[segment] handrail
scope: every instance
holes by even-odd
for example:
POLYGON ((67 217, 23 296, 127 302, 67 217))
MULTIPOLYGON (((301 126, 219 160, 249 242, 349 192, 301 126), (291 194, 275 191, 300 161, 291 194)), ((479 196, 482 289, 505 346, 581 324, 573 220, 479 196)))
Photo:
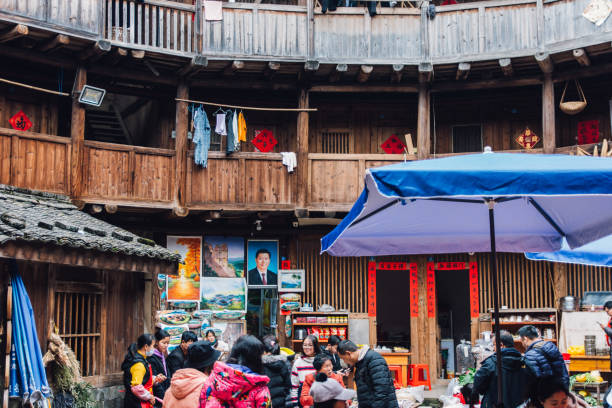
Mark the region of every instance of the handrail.
POLYGON ((0 128, 0 135, 9 136, 16 136, 21 138, 39 140, 49 142, 65 144, 71 144, 71 139, 66 137, 60 136, 50 135, 42 133, 26 131, 21 131, 8 128, 0 128))
POLYGON ((113 143, 86 140, 84 142, 84 146, 90 147, 98 149, 102 149, 116 151, 132 152, 146 154, 165 156, 171 157, 176 155, 175 150, 158 148, 145 147, 141 146, 125 145, 113 143))

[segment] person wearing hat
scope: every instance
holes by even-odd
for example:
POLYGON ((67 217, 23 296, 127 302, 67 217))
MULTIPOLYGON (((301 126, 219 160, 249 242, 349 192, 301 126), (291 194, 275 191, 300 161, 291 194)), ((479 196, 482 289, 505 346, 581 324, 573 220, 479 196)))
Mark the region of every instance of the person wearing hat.
POLYGON ((321 372, 316 375, 316 380, 310 389, 310 393, 314 402, 314 408, 346 408, 348 405, 350 400, 355 398, 355 391, 353 390, 344 388, 336 379, 329 378, 325 373, 321 372))
POLYGON ((217 350, 207 341, 198 341, 189 346, 187 355, 186 368, 177 370, 172 377, 170 387, 165 394, 163 404, 163 408, 191 408, 199 406, 200 393, 212 371, 213 367, 215 363, 221 355, 221 352, 217 350))

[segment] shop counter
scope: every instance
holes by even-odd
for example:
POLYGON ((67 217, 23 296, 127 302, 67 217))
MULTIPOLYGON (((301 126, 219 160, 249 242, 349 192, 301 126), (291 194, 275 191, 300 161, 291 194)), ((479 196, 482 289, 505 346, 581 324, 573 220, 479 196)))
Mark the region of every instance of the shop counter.
POLYGON ((408 365, 410 364, 410 360, 411 352, 380 352, 381 355, 386 361, 389 366, 393 365, 401 367, 401 383, 402 387, 406 387, 408 384, 408 365))
POLYGON ((586 356, 572 355, 570 361, 570 372, 589 372, 595 370, 602 372, 611 372, 610 367, 610 356, 586 356))

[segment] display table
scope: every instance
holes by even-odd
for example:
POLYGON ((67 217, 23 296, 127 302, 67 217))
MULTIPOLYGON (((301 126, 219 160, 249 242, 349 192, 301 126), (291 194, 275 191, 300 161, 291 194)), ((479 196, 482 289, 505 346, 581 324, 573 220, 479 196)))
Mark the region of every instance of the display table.
POLYGON ((410 360, 411 352, 400 352, 396 353, 392 352, 388 352, 386 353, 380 353, 386 361, 389 366, 393 365, 401 367, 401 383, 402 387, 408 387, 408 365, 410 364, 410 360))
POLYGON ((598 401, 601 401, 601 390, 603 390, 605 394, 608 387, 608 382, 606 381, 602 381, 604 382, 596 383, 590 383, 590 384, 575 382, 573 386, 573 390, 580 390, 595 389, 597 393, 597 397, 598 401))
POLYGON ((572 355, 570 361, 570 372, 589 372, 595 370, 602 372, 611 372, 610 367, 610 356, 582 356, 572 355))

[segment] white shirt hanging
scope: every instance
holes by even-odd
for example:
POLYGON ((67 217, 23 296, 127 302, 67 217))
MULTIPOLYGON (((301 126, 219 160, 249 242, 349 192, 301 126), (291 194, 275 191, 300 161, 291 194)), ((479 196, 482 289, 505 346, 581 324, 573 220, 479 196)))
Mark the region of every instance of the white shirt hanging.
POLYGON ((216 123, 215 132, 220 135, 224 135, 223 136, 227 135, 226 122, 226 114, 224 113, 217 113, 216 116, 216 123))

